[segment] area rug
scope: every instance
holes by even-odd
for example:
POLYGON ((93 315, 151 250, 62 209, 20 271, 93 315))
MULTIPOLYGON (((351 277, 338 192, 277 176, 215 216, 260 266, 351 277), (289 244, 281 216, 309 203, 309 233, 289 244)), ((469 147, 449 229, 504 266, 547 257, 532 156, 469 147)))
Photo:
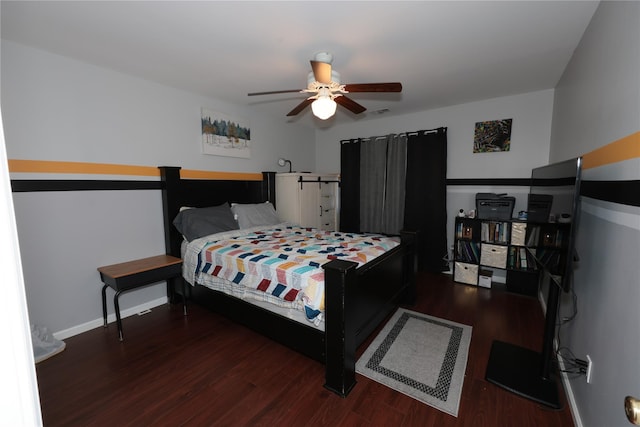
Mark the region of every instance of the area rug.
POLYGON ((400 308, 392 317, 356 363, 356 372, 446 413, 457 416, 466 367, 472 327, 400 308))

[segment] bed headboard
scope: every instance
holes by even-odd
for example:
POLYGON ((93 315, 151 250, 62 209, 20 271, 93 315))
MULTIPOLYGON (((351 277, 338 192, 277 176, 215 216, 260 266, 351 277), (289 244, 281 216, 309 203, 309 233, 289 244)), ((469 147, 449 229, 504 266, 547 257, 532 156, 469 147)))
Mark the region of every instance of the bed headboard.
POLYGON ((262 172, 262 180, 250 180, 180 179, 180 167, 161 166, 160 168, 163 207, 163 216, 166 253, 177 257, 181 257, 180 248, 183 238, 172 223, 182 206, 203 207, 219 205, 225 202, 232 203, 258 203, 269 201, 275 205, 275 172, 262 172))

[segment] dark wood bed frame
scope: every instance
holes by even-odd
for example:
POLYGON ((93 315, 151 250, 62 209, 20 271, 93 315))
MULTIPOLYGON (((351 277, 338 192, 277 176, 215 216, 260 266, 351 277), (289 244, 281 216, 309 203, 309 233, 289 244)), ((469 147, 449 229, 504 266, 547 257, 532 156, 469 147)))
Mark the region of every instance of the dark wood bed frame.
MULTIPOLYGON (((355 384, 356 349, 401 302, 412 303, 415 298, 415 274, 416 264, 414 247, 415 233, 403 232, 401 245, 357 269, 356 263, 340 260, 332 260, 324 265, 325 275, 325 332, 308 326, 220 292, 213 291, 203 286, 190 287, 189 296, 190 301, 206 307, 249 327, 266 336, 325 364, 325 387, 345 398, 355 384)), ((161 174, 166 253, 180 258, 182 237, 172 223, 181 206, 203 207, 217 205, 227 202, 246 203, 275 202, 275 172, 264 172, 261 180, 230 180, 180 179, 180 167, 160 167, 161 174)), ((182 277, 168 282, 168 299, 173 303, 182 300, 175 295, 182 292, 182 277)))

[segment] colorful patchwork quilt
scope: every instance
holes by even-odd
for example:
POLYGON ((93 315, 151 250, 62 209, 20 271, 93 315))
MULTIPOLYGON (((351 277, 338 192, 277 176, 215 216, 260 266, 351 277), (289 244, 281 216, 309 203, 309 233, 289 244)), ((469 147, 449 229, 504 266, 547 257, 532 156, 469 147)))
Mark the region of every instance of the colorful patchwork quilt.
POLYGON ((244 234, 229 236, 228 232, 220 240, 215 240, 217 235, 210 236, 200 249, 194 275, 209 274, 231 282, 267 293, 286 301, 302 300, 308 320, 313 320, 324 311, 324 271, 321 266, 332 259, 339 259, 356 262, 360 266, 398 245, 397 239, 371 234, 356 234, 326 231, 295 226, 279 226, 274 228, 250 231, 244 234))

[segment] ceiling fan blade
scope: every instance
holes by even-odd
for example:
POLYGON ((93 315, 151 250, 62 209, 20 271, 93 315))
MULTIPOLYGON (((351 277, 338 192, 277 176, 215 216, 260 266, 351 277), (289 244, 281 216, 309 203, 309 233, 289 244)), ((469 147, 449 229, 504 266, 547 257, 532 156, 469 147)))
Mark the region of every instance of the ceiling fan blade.
POLYGON ((264 95, 273 94, 290 93, 297 92, 301 92, 301 90, 299 89, 294 89, 290 90, 270 91, 264 92, 248 93, 248 96, 264 95))
POLYGON ((286 115, 289 116, 294 116, 298 114, 314 101, 314 99, 305 99, 286 115))
POLYGON ((365 107, 349 98, 343 95, 333 99, 336 103, 341 105, 349 110, 355 114, 359 114, 367 110, 365 107))
POLYGON ((331 82, 331 73, 332 69, 330 64, 322 62, 311 60, 310 62, 316 81, 320 83, 327 84, 331 82))
POLYGON ((402 84, 398 82, 393 82, 391 83, 376 83, 354 84, 345 84, 345 90, 349 92, 402 92, 402 84))

